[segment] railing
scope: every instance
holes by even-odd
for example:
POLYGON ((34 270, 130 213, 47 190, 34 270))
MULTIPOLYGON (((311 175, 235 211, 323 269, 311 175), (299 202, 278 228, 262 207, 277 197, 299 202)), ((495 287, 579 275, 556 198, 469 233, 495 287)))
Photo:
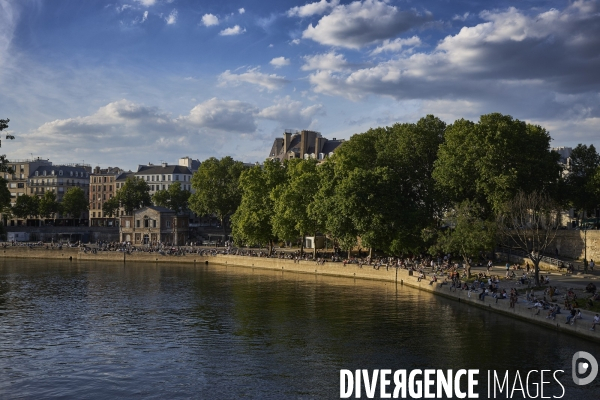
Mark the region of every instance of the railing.
MULTIPOLYGON (((528 253, 520 249, 515 249, 503 247, 498 247, 497 252, 505 254, 511 256, 516 256, 521 258, 524 260, 529 258, 528 253)), ((542 261, 548 264, 555 265, 560 267, 560 265, 565 263, 561 260, 553 257, 542 255, 541 261, 542 261)))

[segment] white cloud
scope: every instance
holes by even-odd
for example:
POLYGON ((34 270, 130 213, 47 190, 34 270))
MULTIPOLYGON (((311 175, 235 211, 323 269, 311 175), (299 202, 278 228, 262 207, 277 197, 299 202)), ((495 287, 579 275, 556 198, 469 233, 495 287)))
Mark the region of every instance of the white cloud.
POLYGON ((235 100, 220 100, 215 97, 196 106, 190 111, 189 116, 183 117, 182 119, 196 126, 206 128, 214 129, 226 132, 249 133, 253 133, 257 128, 254 118, 254 114, 258 112, 257 108, 248 103, 235 100))
POLYGON ((141 22, 142 23, 146 21, 148 17, 148 11, 145 11, 143 14, 143 16, 141 22))
POLYGON ((348 70, 349 64, 346 60, 342 54, 337 54, 332 51, 332 52, 310 56, 305 56, 304 58, 306 62, 301 68, 303 70, 317 70, 340 71, 348 70))
POLYGON ((309 25, 301 37, 313 40, 321 44, 356 49, 396 36, 400 33, 419 26, 431 19, 431 15, 427 14, 422 15, 413 10, 407 11, 402 11, 384 1, 374 0, 366 0, 362 1, 355 1, 347 5, 337 5, 330 14, 322 17, 316 26, 309 25))
POLYGON ((300 17, 306 17, 314 15, 319 15, 323 14, 339 4, 339 0, 332 0, 328 3, 327 0, 320 0, 319 2, 315 2, 307 4, 303 6, 297 6, 292 8, 287 11, 287 15, 291 17, 297 16, 300 17))
POLYGON ((231 85, 235 86, 241 83, 249 83, 258 85, 269 90, 279 89, 289 82, 286 78, 275 74, 265 74, 260 72, 258 68, 254 68, 247 71, 247 72, 239 74, 232 73, 228 70, 222 73, 219 77, 220 85, 222 86, 227 85, 231 85))
POLYGON ((152 6, 155 4, 156 4, 156 0, 134 0, 137 2, 142 5, 147 7, 152 6))
POLYGON ((325 115, 325 113, 323 105, 319 104, 304 107, 302 103, 298 101, 293 101, 288 95, 284 98, 278 100, 275 104, 260 111, 257 115, 257 117, 271 120, 279 122, 281 126, 298 129, 310 129, 316 115, 325 115))
POLYGON ((19 15, 18 11, 12 2, 7 0, 0 0, 0 67, 8 57, 7 55, 8 49, 14 36, 14 30, 15 30, 19 15))
POLYGON ((170 14, 165 18, 166 22, 168 25, 172 25, 176 23, 178 13, 176 9, 173 9, 170 14))
MULTIPOLYGON (((317 72, 308 77, 316 92, 358 99, 370 94, 391 96, 397 99, 431 99, 436 97, 462 99, 502 98, 507 105, 506 96, 511 96, 507 88, 529 95, 542 91, 596 92, 600 91, 600 61, 597 51, 600 46, 600 14, 588 11, 591 3, 599 10, 596 0, 574 4, 562 11, 552 10, 529 16, 513 8, 502 11, 484 11, 479 16, 487 21, 474 26, 462 28, 458 34, 442 39, 432 52, 407 55, 348 73, 334 73, 330 70, 317 72), (582 11, 580 4, 584 4, 586 11, 582 11)), ((531 104, 539 104, 541 100, 531 98, 531 104)))
POLYGON ((203 15, 201 20, 203 25, 207 27, 214 26, 219 24, 219 20, 217 16, 214 15, 209 13, 210 14, 207 14, 203 15))
POLYGON ((274 66, 275 68, 279 68, 285 66, 290 65, 290 60, 284 57, 276 57, 278 58, 273 58, 270 62, 270 64, 274 66))
POLYGON ((238 14, 243 14, 245 13, 245 9, 243 8, 239 8, 238 12, 240 13, 238 14))
POLYGON ((293 39, 290 43, 292 45, 296 45, 300 44, 300 39, 296 38, 297 39, 293 39))
POLYGON ((406 48, 411 48, 416 47, 421 45, 422 43, 419 37, 415 36, 406 39, 398 38, 392 41, 388 39, 384 41, 381 45, 371 52, 371 55, 375 55, 379 54, 383 52, 398 52, 406 48))
POLYGON ((241 34, 247 31, 244 27, 243 30, 239 25, 235 25, 234 27, 227 28, 223 30, 219 33, 219 35, 224 36, 229 36, 241 34))
POLYGON ((462 16, 458 15, 456 15, 451 19, 461 21, 466 21, 470 15, 470 13, 469 12, 465 12, 462 16))

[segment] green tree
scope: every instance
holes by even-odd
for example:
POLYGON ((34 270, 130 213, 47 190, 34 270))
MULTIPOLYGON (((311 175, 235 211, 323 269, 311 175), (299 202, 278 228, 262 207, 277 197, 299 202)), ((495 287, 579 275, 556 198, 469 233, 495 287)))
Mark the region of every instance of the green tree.
POLYGON ((570 164, 568 168, 568 174, 566 178, 566 188, 571 206, 578 211, 578 219, 584 218, 587 213, 597 208, 600 201, 600 196, 596 193, 595 176, 600 166, 600 156, 593 145, 588 146, 580 144, 574 148, 570 156, 570 164))
POLYGON ((476 261, 481 253, 493 250, 496 236, 496 223, 483 218, 483 211, 478 203, 466 200, 460 204, 446 216, 450 226, 449 228, 439 234, 437 244, 430 249, 430 253, 434 254, 441 250, 446 253, 455 253, 460 255, 465 263, 467 276, 470 277, 473 259, 476 261))
POLYGON ((112 217, 115 215, 120 206, 118 198, 115 195, 107 200, 102 204, 102 211, 105 216, 112 217))
POLYGON ((180 182, 175 182, 166 190, 159 190, 152 196, 152 200, 155 205, 168 208, 177 212, 181 213, 188 209, 188 203, 190 195, 190 192, 182 189, 180 182))
MULTIPOLYGON (((12 173, 13 171, 9 167, 7 163, 6 155, 0 155, 0 171, 4 172, 4 171, 12 173)), ((8 119, 0 119, 0 132, 8 128, 8 123, 11 121, 8 119)), ((13 140, 16 138, 12 135, 7 133, 6 135, 6 139, 9 140, 13 140)))
POLYGON ((8 188, 8 181, 2 177, 0 177, 0 209, 2 209, 9 208, 11 203, 11 194, 8 188))
POLYGON ((527 193, 535 191, 551 192, 559 180, 561 170, 558 153, 550 151, 550 136, 544 128, 526 123, 498 113, 494 113, 481 116, 477 123, 461 119, 447 128, 444 142, 440 148, 433 172, 433 177, 444 191, 455 204, 459 204, 466 200, 475 201, 482 207, 486 219, 492 220, 505 203, 516 195, 521 190, 527 193))
POLYGON ((540 286, 539 273, 539 264, 543 257, 544 253, 553 241, 560 225, 559 209, 555 201, 545 194, 536 192, 528 193, 519 191, 516 196, 505 203, 501 209, 497 219, 498 231, 505 242, 524 251, 529 259, 533 262, 535 274, 535 285, 540 286))
POLYGON ((263 166, 255 166, 242 172, 239 183, 242 194, 240 205, 231 218, 233 236, 237 241, 252 244, 267 244, 269 255, 272 254, 274 243, 277 238, 274 232, 272 221, 274 203, 271 194, 277 185, 285 182, 285 170, 279 160, 266 160, 263 166))
POLYGON ((89 208, 88 198, 85 196, 85 192, 81 188, 77 187, 70 187, 64 195, 62 201, 61 207, 63 212, 73 218, 81 219, 81 214, 89 208))
POLYGON ((52 191, 46 191, 42 197, 39 202, 39 215, 43 218, 50 218, 56 213, 60 212, 61 206, 56 199, 56 194, 52 191))
POLYGON ((37 217, 39 213, 39 198, 36 196, 31 196, 24 194, 25 195, 18 196, 15 203, 13 207, 12 213, 18 218, 24 219, 37 217))
POLYGON ((315 235, 319 229, 318 219, 314 218, 309 212, 309 206, 313 201, 318 188, 318 182, 317 165, 315 160, 292 159, 285 161, 284 166, 286 173, 286 177, 284 181, 277 185, 271 193, 271 198, 273 202, 273 212, 271 221, 275 235, 286 240, 291 240, 302 237, 301 254, 303 253, 305 237, 309 234, 315 235))
POLYGON ((390 127, 372 129, 364 133, 355 135, 338 149, 331 161, 334 165, 323 170, 328 176, 326 181, 321 180, 318 193, 315 197, 316 204, 311 211, 327 216, 325 223, 326 231, 348 249, 355 243, 356 237, 360 237, 362 245, 371 248, 377 248, 392 254, 400 254, 406 252, 417 252, 425 249, 422 232, 425 228, 437 224, 445 204, 445 199, 431 175, 439 148, 444 139, 445 123, 434 116, 428 115, 414 124, 396 124, 390 127))
POLYGON ((149 193, 150 189, 148 183, 143 179, 135 177, 129 177, 123 185, 117 192, 115 196, 127 215, 131 215, 132 212, 137 209, 152 205, 152 200, 149 193))
POLYGON ((230 157, 225 157, 220 160, 213 157, 201 163, 199 169, 192 175, 192 187, 196 192, 189 197, 189 208, 198 215, 216 214, 225 232, 225 228, 226 219, 232 215, 237 209, 241 201, 241 190, 239 187, 239 179, 244 167, 242 162, 235 161, 230 157))

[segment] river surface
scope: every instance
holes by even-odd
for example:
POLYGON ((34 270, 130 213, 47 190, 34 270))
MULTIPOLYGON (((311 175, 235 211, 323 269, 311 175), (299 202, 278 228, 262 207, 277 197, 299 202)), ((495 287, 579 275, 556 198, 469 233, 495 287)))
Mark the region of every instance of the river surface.
MULTIPOLYGON (((571 377, 571 358, 576 351, 587 351, 600 360, 600 345, 467 306, 423 292, 390 283, 355 280, 221 266, 163 264, 74 262, 2 259, 0 263, 0 399, 8 398, 96 398, 303 399, 340 398, 340 369, 480 369, 480 398, 487 398, 487 370, 509 371, 511 387, 517 370, 524 376, 530 370, 565 370, 557 375, 564 389, 548 374, 545 396, 554 395, 567 399, 600 398, 600 377, 587 386, 575 386, 571 377)), ((524 398, 519 390, 512 398, 524 398)))

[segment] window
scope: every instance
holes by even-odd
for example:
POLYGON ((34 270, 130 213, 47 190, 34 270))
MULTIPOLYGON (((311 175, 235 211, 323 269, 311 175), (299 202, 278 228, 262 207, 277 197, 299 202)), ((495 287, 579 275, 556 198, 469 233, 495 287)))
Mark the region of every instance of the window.
POLYGON ((167 177, 169 182, 170 180, 171 182, 171 175, 169 175, 167 177))
POLYGON ((162 175, 162 181, 165 181, 165 175, 162 175))
POLYGON ((154 181, 155 180, 155 176, 153 176, 155 175, 151 176, 151 181, 154 181))
POLYGON ((128 228, 130 227, 130 222, 131 221, 127 220, 125 222, 125 227, 128 228))
POLYGON ((96 191, 96 187, 94 186, 92 186, 92 190, 93 192, 96 191))
POLYGON ((172 221, 168 220, 166 222, 166 227, 169 228, 171 227, 171 222, 172 221))
POLYGON ((18 183, 17 186, 19 188, 24 188, 24 183, 18 183))
POLYGON ((149 220, 146 216, 144 219, 144 227, 147 228, 151 225, 149 225, 149 220))
POLYGON ((63 176, 63 171, 61 170, 59 170, 59 176, 63 176))
POLYGON ((138 220, 140 219, 136 220, 136 227, 139 228, 140 226, 140 220, 138 220))
POLYGON ((97 213, 93 212, 92 215, 93 219, 96 215, 95 214, 97 213))
POLYGON ((10 183, 10 188, 16 188, 16 186, 17 188, 16 183, 10 183))
POLYGON ((153 227, 156 228, 157 227, 157 223, 156 220, 151 221, 153 222, 153 227))
POLYGON ((37 171, 35 171, 35 176, 39 176, 39 172, 37 171))
POLYGON ((45 169, 43 172, 43 176, 46 176, 47 175, 47 171, 45 169))
POLYGON ((179 181, 179 175, 175 175, 175 180, 178 181, 179 181))

